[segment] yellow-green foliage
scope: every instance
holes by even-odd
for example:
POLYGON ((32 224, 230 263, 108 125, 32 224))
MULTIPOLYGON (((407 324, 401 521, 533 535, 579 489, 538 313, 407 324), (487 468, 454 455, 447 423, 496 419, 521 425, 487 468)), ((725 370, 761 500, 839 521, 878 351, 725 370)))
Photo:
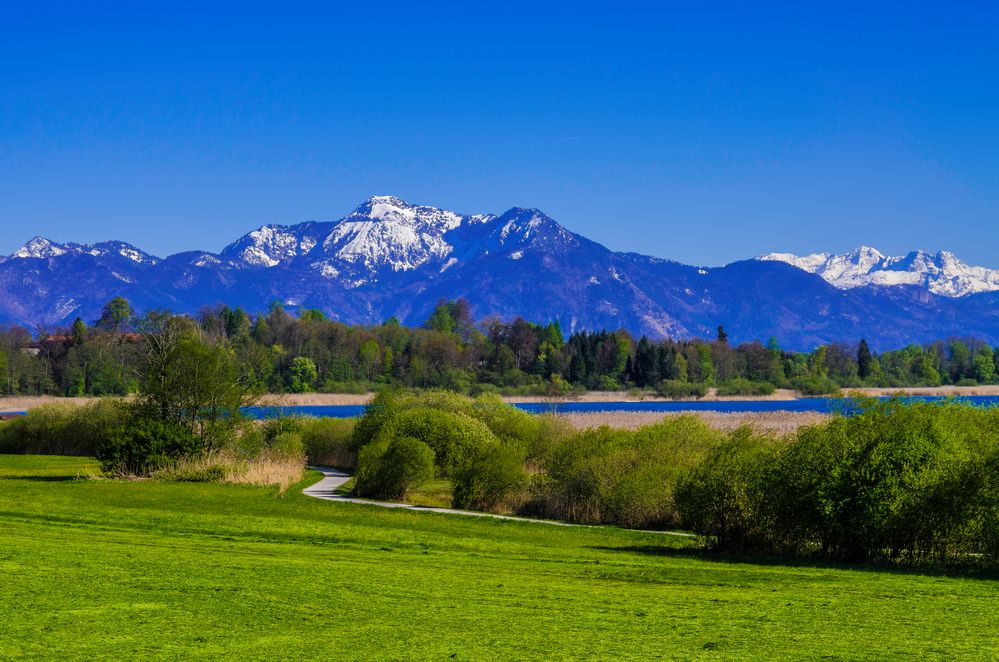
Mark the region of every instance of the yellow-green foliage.
POLYGON ((30 410, 26 416, 0 423, 0 453, 19 453, 94 456, 113 430, 121 425, 129 416, 128 405, 119 400, 101 399, 83 406, 60 403, 47 404, 30 410))
POLYGON ((390 418, 377 434, 375 442, 387 442, 402 437, 408 437, 423 442, 434 451, 436 464, 442 475, 449 475, 471 457, 477 449, 498 442, 497 438, 484 423, 466 414, 427 407, 405 410, 390 418))

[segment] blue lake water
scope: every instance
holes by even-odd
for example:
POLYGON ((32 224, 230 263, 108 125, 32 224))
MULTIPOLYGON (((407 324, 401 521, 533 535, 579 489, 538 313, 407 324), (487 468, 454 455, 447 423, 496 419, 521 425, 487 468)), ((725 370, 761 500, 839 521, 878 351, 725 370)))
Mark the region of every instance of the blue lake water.
MULTIPOLYGON (((625 412, 668 412, 691 411, 738 412, 794 411, 801 412, 839 412, 849 408, 851 400, 844 398, 807 398, 795 400, 778 401, 756 400, 742 401, 728 400, 724 401, 640 402, 565 402, 558 404, 558 412, 564 413, 606 411, 625 412)), ((333 406, 253 407, 246 410, 253 418, 264 418, 283 415, 296 415, 318 417, 356 417, 363 414, 365 407, 361 405, 341 405, 333 406)), ((999 406, 999 396, 969 396, 956 399, 978 406, 999 406)), ((544 403, 514 403, 515 407, 531 413, 542 413, 551 411, 551 405, 544 403)), ((932 401, 946 399, 934 396, 909 396, 907 400, 932 401)))
MULTIPOLYGON (((682 401, 626 402, 563 402, 558 405, 557 412, 564 413, 608 411, 615 412, 671 412, 690 411, 745 412, 789 411, 804 412, 841 412, 850 408, 851 399, 847 398, 805 398, 796 400, 775 401, 771 400, 682 401)), ((365 405, 326 406, 249 407, 245 411, 249 416, 259 419, 281 416, 301 416, 346 418, 362 416, 365 405)), ((983 407, 999 406, 999 396, 967 396, 954 399, 983 407)), ((516 407, 530 413, 543 413, 552 411, 551 405, 544 403, 512 403, 516 407)), ((908 396, 906 400, 923 401, 934 401, 946 399, 938 396, 908 396)), ((0 412, 0 414, 22 414, 25 412, 0 412)))

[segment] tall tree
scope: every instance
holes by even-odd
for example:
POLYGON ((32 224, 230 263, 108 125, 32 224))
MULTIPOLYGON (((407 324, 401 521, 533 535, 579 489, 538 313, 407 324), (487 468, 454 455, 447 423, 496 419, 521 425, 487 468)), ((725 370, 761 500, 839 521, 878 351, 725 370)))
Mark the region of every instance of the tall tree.
POLYGON ((867 379, 872 375, 873 360, 873 356, 867 343, 866 339, 862 339, 859 344, 858 349, 857 356, 858 376, 863 380, 867 379))

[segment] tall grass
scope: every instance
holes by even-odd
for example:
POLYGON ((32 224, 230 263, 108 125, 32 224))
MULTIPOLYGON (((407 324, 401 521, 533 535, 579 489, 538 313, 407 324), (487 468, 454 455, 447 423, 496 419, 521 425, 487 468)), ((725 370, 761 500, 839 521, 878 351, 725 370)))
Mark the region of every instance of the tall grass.
POLYGON ((265 486, 276 485, 282 493, 305 477, 305 456, 300 454, 296 455, 268 450, 263 451, 256 457, 246 458, 231 450, 212 451, 201 455, 183 458, 152 473, 152 478, 162 480, 186 482, 210 482, 226 484, 240 484, 265 486))

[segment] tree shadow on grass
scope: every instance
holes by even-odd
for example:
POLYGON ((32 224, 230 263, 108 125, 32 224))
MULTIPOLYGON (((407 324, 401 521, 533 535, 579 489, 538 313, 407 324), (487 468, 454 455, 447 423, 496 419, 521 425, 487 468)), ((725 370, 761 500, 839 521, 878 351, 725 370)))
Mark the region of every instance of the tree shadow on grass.
POLYGON ((78 480, 77 476, 57 475, 16 475, 14 476, 0 476, 0 480, 24 481, 41 482, 64 482, 78 480))
POLYGON ((871 563, 853 564, 841 563, 815 558, 799 558, 742 553, 722 552, 700 547, 673 547, 665 545, 631 545, 618 547, 612 546, 591 546, 596 550, 638 555, 700 560, 710 562, 778 567, 809 568, 819 570, 847 570, 856 572, 887 573, 903 575, 948 577, 952 578, 999 579, 999 568, 985 568, 968 565, 899 565, 871 563))

